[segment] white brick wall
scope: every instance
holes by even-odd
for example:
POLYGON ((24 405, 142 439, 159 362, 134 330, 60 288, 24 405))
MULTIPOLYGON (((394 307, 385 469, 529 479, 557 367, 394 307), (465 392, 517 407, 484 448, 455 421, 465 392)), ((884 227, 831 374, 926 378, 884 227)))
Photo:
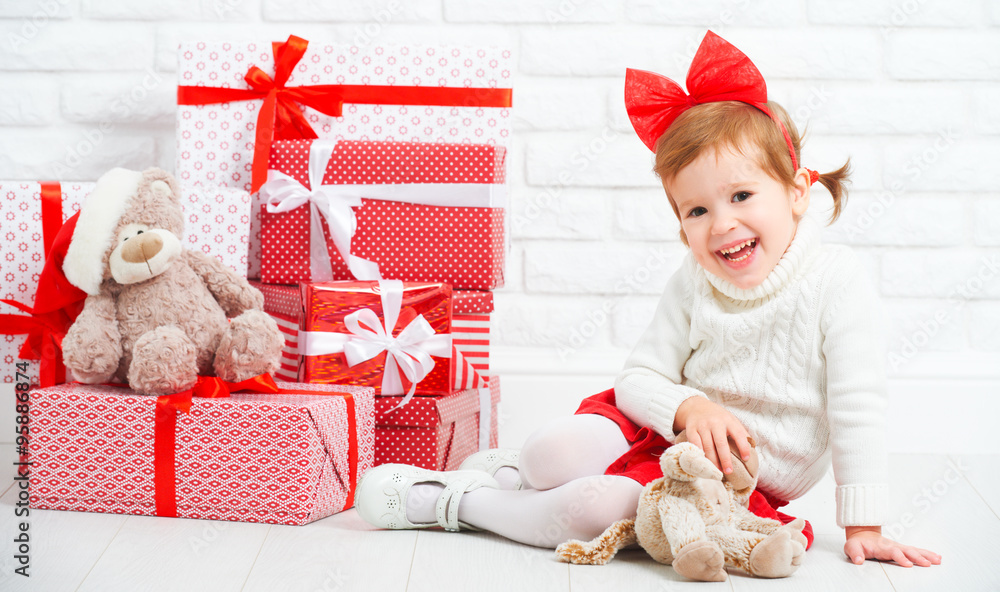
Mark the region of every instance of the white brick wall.
MULTIPOLYGON (((1000 155, 1000 3, 995 0, 713 0, 623 0, 615 3, 586 0, 372 0, 364 3, 303 0, 4 0, 0 5, 0 179, 94 179, 111 166, 174 166, 175 47, 180 39, 285 39, 290 32, 314 40, 478 43, 508 45, 516 55, 514 144, 510 157, 512 247, 505 288, 498 293, 495 337, 498 348, 550 349, 564 359, 586 352, 612 351, 618 361, 642 330, 664 282, 686 251, 677 239, 678 225, 651 170, 651 156, 633 135, 622 106, 622 79, 625 66, 655 70, 680 80, 707 26, 745 50, 765 73, 773 97, 783 102, 800 126, 809 125, 803 163, 821 170, 837 167, 849 156, 854 164, 853 192, 841 220, 825 233, 828 240, 850 244, 858 251, 885 298, 892 351, 900 353, 917 340, 918 357, 939 353, 991 355, 1000 349, 1000 274, 991 268, 1000 257, 1000 192, 995 173, 1000 155)), ((813 208, 819 216, 829 209, 829 198, 817 187, 813 208)))

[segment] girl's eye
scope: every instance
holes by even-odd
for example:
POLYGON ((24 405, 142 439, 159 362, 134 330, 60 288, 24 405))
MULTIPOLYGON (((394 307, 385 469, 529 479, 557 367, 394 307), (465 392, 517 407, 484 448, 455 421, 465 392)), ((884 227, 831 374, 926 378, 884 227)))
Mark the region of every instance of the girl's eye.
POLYGON ((689 217, 697 217, 702 215, 708 211, 703 207, 697 207, 692 209, 689 213, 689 217))
POLYGON ((751 193, 743 191, 744 192, 739 192, 733 195, 733 202, 741 202, 746 200, 751 197, 751 193))

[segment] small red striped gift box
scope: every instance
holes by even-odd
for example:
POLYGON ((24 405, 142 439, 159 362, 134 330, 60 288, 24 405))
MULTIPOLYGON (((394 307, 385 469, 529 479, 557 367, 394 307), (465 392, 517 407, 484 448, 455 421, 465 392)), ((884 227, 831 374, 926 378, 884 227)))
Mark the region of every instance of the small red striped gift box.
POLYGON ((456 470, 466 458, 477 451, 497 447, 498 437, 500 390, 499 377, 491 377, 487 388, 469 389, 443 396, 431 397, 417 397, 400 407, 403 397, 376 397, 376 429, 375 466, 386 463, 402 463, 434 470, 456 470))
MULTIPOLYGON (((474 378, 469 371, 469 366, 484 379, 490 375, 490 321, 493 308, 493 292, 452 291, 452 317, 451 326, 452 344, 462 355, 463 362, 456 357, 451 360, 454 390, 472 389, 474 378)), ((266 284, 250 282, 264 294, 264 310, 276 320, 285 338, 285 346, 282 352, 281 365, 275 376, 282 380, 294 381, 299 379, 301 357, 298 350, 298 333, 303 309, 299 287, 295 286, 266 284)))

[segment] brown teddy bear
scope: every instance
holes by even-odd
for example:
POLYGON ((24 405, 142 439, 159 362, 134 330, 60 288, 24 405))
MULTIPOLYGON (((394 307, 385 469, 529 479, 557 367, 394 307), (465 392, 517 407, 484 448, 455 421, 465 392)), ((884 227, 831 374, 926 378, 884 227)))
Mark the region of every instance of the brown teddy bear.
POLYGON ((757 483, 758 460, 755 448, 749 461, 744 464, 731 442, 733 473, 725 476, 705 456, 702 450, 686 440, 683 431, 674 444, 659 458, 664 477, 647 484, 641 493, 636 518, 616 522, 591 542, 571 540, 559 546, 555 551, 561 559, 577 564, 603 565, 612 559, 618 550, 636 542, 658 562, 672 565, 677 573, 692 580, 709 581, 725 581, 725 567, 737 567, 753 576, 773 578, 790 576, 800 564, 806 547, 806 540, 802 532, 804 521, 799 518, 784 526, 779 521, 757 516, 748 510, 748 501, 757 483))
POLYGON ((63 263, 63 271, 68 281, 88 294, 83 309, 63 340, 63 359, 75 378, 84 383, 127 382, 138 393, 158 395, 191 389, 199 375, 214 375, 228 381, 239 381, 277 369, 283 338, 274 320, 262 311, 263 296, 243 278, 212 257, 181 247, 184 220, 177 183, 166 171, 154 168, 139 172, 116 168, 101 177, 83 205, 63 263))

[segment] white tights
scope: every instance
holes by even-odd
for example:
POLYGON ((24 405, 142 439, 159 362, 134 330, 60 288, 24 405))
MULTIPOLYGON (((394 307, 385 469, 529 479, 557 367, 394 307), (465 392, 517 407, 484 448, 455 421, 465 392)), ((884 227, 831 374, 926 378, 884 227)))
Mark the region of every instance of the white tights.
MULTIPOLYGON (((524 489, 518 491, 483 487, 467 493, 461 498, 458 517, 461 521, 516 541, 536 546, 553 548, 569 539, 591 540, 616 521, 634 516, 642 486, 630 478, 603 474, 609 465, 628 450, 629 445, 616 424, 605 417, 587 414, 563 417, 548 424, 530 436, 520 453, 519 473, 524 489)), ((407 497, 407 518, 414 522, 434 522, 434 505, 443 487, 435 483, 415 484, 407 497)), ((509 486, 517 476, 498 473, 498 481, 509 486)))

